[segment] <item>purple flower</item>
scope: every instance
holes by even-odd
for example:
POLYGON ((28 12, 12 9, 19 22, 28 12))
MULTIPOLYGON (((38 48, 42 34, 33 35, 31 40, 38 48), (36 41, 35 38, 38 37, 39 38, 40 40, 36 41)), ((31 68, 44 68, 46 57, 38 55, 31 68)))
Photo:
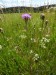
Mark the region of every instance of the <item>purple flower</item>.
POLYGON ((24 14, 22 14, 22 18, 26 21, 28 21, 29 18, 30 20, 31 16, 31 15, 26 13, 24 14))
POLYGON ((28 26, 28 20, 31 19, 31 14, 24 13, 23 15, 22 13, 22 18, 24 19, 25 23, 25 29, 28 30, 27 24, 28 26))

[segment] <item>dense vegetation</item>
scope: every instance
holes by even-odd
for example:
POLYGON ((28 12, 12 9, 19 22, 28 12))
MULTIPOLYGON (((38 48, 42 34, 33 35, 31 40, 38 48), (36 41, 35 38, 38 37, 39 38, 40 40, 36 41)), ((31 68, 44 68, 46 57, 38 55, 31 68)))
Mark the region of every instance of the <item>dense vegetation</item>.
POLYGON ((21 16, 23 14, 21 13, 22 14, 14 13, 4 14, 0 14, 0 75, 56 75, 56 15, 55 17, 56 13, 54 12, 45 12, 44 15, 45 13, 45 17, 44 21, 40 18, 40 14, 42 13, 31 13, 31 18, 28 22, 27 27, 27 31, 25 28, 26 24, 25 26, 25 21, 23 20, 21 16))

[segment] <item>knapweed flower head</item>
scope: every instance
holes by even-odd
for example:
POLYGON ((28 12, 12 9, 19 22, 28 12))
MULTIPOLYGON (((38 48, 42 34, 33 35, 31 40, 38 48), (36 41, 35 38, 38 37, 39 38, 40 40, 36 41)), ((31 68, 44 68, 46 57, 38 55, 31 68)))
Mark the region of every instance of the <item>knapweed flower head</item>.
POLYGON ((43 13, 41 13, 40 17, 43 21, 45 18, 45 14, 43 13))
POLYGON ((48 24, 48 20, 46 20, 45 22, 46 26, 48 24))
POLYGON ((22 18, 26 21, 28 21, 29 18, 30 20, 31 16, 31 15, 27 13, 23 14, 22 13, 22 18))
POLYGON ((0 28, 0 33, 3 33, 4 32, 3 28, 0 28))

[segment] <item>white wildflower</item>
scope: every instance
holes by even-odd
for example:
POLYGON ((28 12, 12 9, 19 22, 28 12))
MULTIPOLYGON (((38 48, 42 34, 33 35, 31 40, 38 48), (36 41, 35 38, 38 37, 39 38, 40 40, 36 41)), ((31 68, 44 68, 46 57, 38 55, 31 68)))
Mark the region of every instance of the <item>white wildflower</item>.
MULTIPOLYGON (((46 45, 45 44, 50 42, 50 39, 49 39, 45 37, 43 37, 40 41, 40 46, 45 49, 46 47, 46 45)), ((47 36, 48 36, 48 35, 47 34, 47 36)))
POLYGON ((39 57, 39 55, 37 54, 35 54, 35 57, 39 57))
POLYGON ((50 41, 50 39, 45 38, 44 36, 41 40, 41 44, 42 42, 46 42, 45 43, 50 41))
POLYGON ((41 47, 45 49, 46 48, 45 43, 40 44, 41 47))
POLYGON ((44 41, 45 42, 49 42, 50 40, 45 38, 44 41))
POLYGON ((28 36, 24 35, 20 35, 19 37, 23 39, 24 39, 28 36))
POLYGON ((30 54, 34 53, 33 52, 33 50, 30 50, 30 54))
POLYGON ((34 62, 35 61, 39 59, 39 55, 37 54, 35 54, 33 58, 34 62))
POLYGON ((33 38, 31 38, 31 41, 36 42, 37 42, 37 40, 33 38))
POLYGON ((45 43, 43 39, 41 39, 40 44, 41 47, 45 49, 46 48, 45 43))

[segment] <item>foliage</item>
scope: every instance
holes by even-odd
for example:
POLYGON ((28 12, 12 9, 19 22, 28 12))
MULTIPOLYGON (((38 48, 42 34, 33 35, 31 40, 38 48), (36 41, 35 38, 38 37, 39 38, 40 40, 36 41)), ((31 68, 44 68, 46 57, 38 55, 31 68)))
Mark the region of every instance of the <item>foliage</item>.
POLYGON ((47 12, 43 13, 45 14, 45 20, 43 21, 41 20, 40 15, 42 13, 31 13, 32 18, 30 18, 32 19, 28 21, 27 30, 25 30, 25 23, 23 19, 21 17, 22 14, 20 13, 21 14, 16 13, 2 14, 0 14, 0 18, 1 16, 0 21, 0 75, 56 75, 56 23, 55 14, 56 16, 55 12, 50 12, 52 13, 47 12), (48 21, 48 22, 46 25, 45 22, 47 19, 48 21))

